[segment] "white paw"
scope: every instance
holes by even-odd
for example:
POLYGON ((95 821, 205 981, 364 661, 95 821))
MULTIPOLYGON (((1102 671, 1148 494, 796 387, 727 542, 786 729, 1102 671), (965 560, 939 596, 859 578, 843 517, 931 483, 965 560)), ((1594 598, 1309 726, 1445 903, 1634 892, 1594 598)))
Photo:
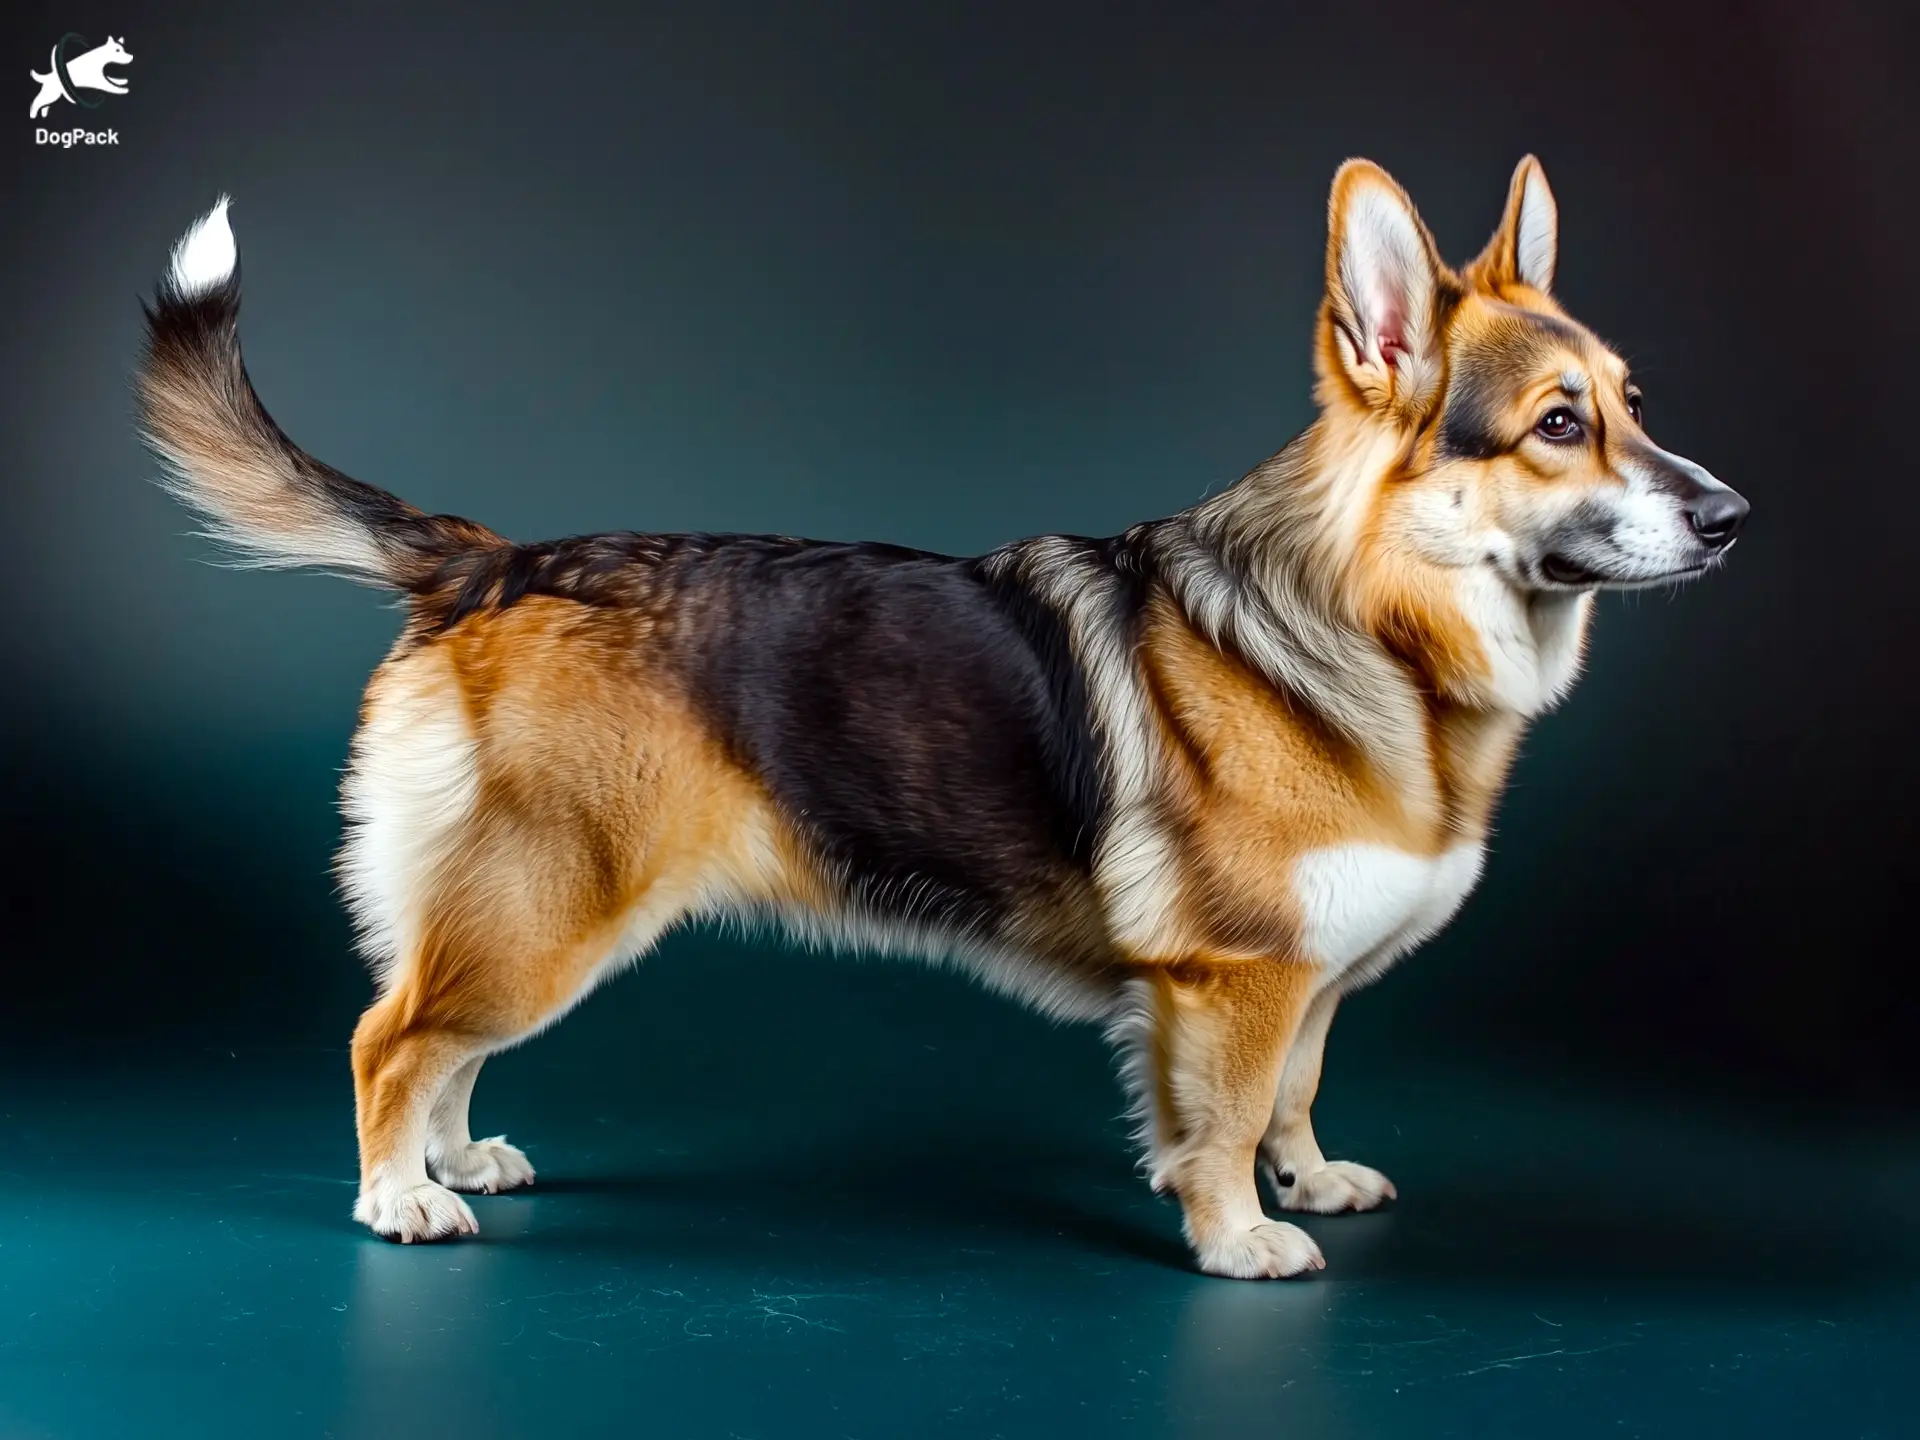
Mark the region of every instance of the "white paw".
POLYGON ((429 1242, 479 1233, 477 1223, 468 1205, 449 1189, 431 1182, 402 1186, 377 1182, 359 1195, 353 1211, 354 1218, 384 1237, 404 1243, 429 1242))
POLYGON ((450 1189, 463 1192, 493 1194, 531 1184, 536 1173, 522 1150, 505 1141, 504 1135, 473 1141, 447 1154, 427 1157, 430 1174, 450 1189))
POLYGON ((1325 1261, 1315 1241, 1297 1226, 1286 1222, 1268 1221, 1244 1231, 1233 1232, 1197 1249, 1198 1266, 1208 1274, 1241 1279, 1285 1278, 1324 1268, 1325 1261))
POLYGON ((1396 1198, 1397 1192, 1391 1181, 1377 1170, 1351 1162, 1331 1160, 1310 1171, 1298 1171, 1269 1162, 1269 1171, 1281 1207, 1285 1210, 1329 1214, 1345 1211, 1366 1211, 1377 1207, 1385 1200, 1396 1198))

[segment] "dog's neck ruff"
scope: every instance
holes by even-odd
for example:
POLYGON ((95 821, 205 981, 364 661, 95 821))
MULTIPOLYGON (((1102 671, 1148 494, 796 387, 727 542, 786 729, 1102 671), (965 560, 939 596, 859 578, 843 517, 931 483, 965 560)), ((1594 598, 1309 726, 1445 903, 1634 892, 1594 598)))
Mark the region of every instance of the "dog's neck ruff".
POLYGON ((1311 712, 1390 773, 1403 773, 1423 762, 1425 723, 1423 698, 1406 665, 1353 619, 1339 596, 1346 567, 1329 535, 1340 508, 1340 477, 1324 473, 1316 432, 1310 429, 1232 488, 1153 528, 1152 543, 1173 596, 1197 628, 1216 644, 1239 657, 1298 707, 1311 712))
POLYGON ((1405 671, 1376 640, 1341 619, 1289 556, 1251 558, 1211 533, 1203 517, 1190 511, 1153 527, 1146 541, 1176 602, 1194 625, 1214 644, 1241 659, 1293 702, 1314 713, 1344 737, 1368 750, 1420 723, 1420 708, 1405 671))

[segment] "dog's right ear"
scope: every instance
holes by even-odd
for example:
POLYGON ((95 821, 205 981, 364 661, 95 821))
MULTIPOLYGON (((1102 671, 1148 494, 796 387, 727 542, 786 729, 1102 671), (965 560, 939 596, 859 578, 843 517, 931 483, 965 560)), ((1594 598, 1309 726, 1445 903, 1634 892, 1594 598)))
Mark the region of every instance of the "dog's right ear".
POLYGON ((1557 258, 1558 209, 1540 162, 1530 154, 1520 161, 1510 181, 1509 195, 1500 225, 1480 256, 1465 271, 1468 282, 1496 293, 1514 285, 1527 285, 1544 296, 1551 292, 1557 258))
POLYGON ((1404 413, 1420 408, 1437 388, 1441 374, 1438 302, 1444 268, 1430 235, 1405 192, 1382 168, 1366 160, 1349 160, 1336 174, 1331 191, 1321 363, 1323 370, 1337 370, 1370 408, 1404 413))

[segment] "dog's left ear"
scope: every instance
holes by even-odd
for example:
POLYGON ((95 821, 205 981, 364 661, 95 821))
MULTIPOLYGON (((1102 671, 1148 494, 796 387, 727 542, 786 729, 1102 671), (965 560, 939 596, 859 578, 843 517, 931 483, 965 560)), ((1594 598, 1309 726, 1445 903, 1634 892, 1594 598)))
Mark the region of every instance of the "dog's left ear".
POLYGON ((1513 175, 1503 219, 1484 251, 1468 268, 1466 276, 1470 282, 1492 291, 1519 283, 1546 295, 1551 291, 1557 259, 1557 207, 1540 162, 1530 154, 1521 160, 1513 175))
POLYGON ((1445 269, 1429 234, 1405 192, 1383 169, 1365 160, 1350 160, 1337 172, 1330 197, 1322 369, 1338 368, 1371 408, 1400 411, 1422 404, 1436 387, 1440 373, 1440 288, 1445 269))

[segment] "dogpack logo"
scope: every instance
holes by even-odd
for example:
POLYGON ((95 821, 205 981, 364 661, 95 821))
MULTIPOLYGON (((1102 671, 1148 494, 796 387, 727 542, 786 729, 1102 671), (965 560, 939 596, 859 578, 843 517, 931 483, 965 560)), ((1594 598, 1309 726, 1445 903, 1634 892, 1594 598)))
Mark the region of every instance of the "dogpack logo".
MULTIPOLYGON (((105 43, 88 48, 85 38, 70 32, 51 48, 48 72, 30 71, 30 76, 40 87, 30 107, 30 120, 46 117, 55 105, 66 101, 85 109, 96 109, 103 100, 89 91, 120 96, 129 92, 126 79, 108 73, 108 68, 129 64, 134 58, 120 39, 109 36, 105 43)), ((88 129, 54 130, 36 127, 35 144, 71 148, 76 145, 116 145, 120 142, 116 129, 88 129)))

